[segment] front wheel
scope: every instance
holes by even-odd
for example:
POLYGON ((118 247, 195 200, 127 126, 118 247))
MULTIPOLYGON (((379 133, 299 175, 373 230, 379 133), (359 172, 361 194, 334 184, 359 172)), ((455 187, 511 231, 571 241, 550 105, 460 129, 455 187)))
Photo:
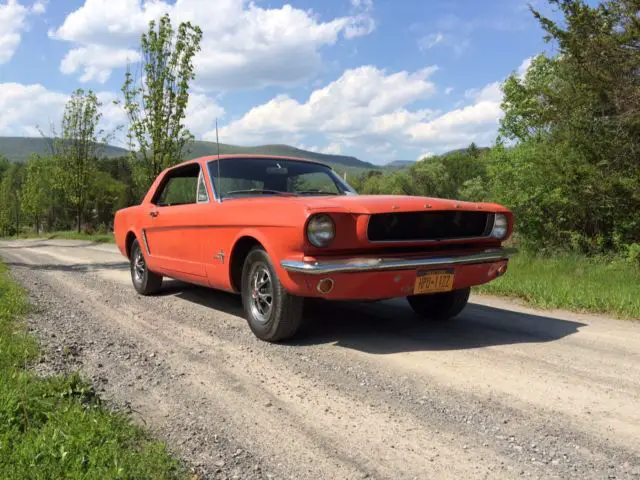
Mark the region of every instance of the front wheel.
POLYGON ((297 331, 301 325, 304 299, 287 293, 278 279, 276 272, 266 252, 261 248, 254 248, 247 257, 243 265, 241 293, 245 316, 252 331, 258 338, 271 342, 278 342, 292 337, 297 331))
POLYGON ((161 288, 163 277, 152 272, 148 268, 143 253, 138 241, 134 240, 131 247, 130 262, 130 266, 132 282, 135 289, 139 294, 146 295, 150 295, 157 292, 161 288))
POLYGON ((465 307, 468 301, 470 293, 470 288, 466 288, 449 292, 432 294, 408 296, 407 299, 413 310, 424 319, 442 321, 451 319, 459 314, 465 307))

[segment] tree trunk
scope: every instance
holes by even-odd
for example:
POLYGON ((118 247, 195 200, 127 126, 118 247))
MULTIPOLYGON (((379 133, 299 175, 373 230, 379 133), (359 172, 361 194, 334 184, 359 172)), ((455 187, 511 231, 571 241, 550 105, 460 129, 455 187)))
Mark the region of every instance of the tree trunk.
POLYGON ((77 232, 80 233, 81 233, 81 211, 82 210, 78 209, 77 214, 77 232))

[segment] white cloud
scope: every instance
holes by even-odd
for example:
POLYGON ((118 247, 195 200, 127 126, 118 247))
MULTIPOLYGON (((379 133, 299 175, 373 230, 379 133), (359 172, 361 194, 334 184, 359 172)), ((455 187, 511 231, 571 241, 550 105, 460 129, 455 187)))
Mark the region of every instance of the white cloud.
POLYGON ((207 132, 215 128, 215 122, 217 118, 219 122, 225 115, 225 110, 221 107, 212 99, 206 95, 201 93, 191 93, 186 113, 185 124, 190 131, 197 139, 201 138, 207 132))
MULTIPOLYGON (((323 88, 314 91, 304 104, 285 95, 281 95, 262 105, 253 108, 239 119, 220 130, 227 140, 239 143, 261 143, 275 135, 303 135, 312 131, 323 132, 331 137, 332 141, 344 141, 366 133, 375 136, 400 128, 408 123, 427 116, 428 111, 409 112, 402 107, 432 96, 436 88, 428 78, 437 68, 429 67, 414 73, 404 71, 387 75, 385 71, 371 66, 366 66, 346 71, 341 77, 323 88)), ((211 138, 216 132, 208 132, 204 137, 211 138)))
POLYGON ((53 38, 81 44, 96 44, 117 45, 130 44, 132 40, 139 39, 140 34, 144 31, 150 20, 157 18, 169 10, 169 6, 161 2, 145 2, 141 5, 139 0, 86 0, 82 6, 68 15, 61 26, 57 29, 50 31, 49 35, 53 38))
POLYGON ((369 10, 373 8, 373 0, 350 0, 351 5, 355 8, 358 9, 362 9, 369 10))
MULTIPOLYGON (((399 147, 437 153, 465 146, 473 142, 485 145, 494 141, 501 113, 502 94, 499 82, 493 82, 481 88, 465 92, 466 101, 449 111, 439 112, 422 107, 410 108, 418 101, 424 102, 434 94, 435 88, 429 77, 436 68, 432 67, 413 73, 405 72, 389 73, 371 66, 367 66, 345 71, 340 78, 324 87, 313 91, 304 103, 285 95, 276 96, 266 103, 252 108, 245 115, 223 127, 220 132, 226 142, 244 144, 287 142, 302 144, 313 138, 316 145, 318 137, 330 145, 341 145, 341 151, 358 148, 379 158, 388 158, 396 154, 399 147)), ((208 131, 204 137, 214 139, 215 131, 208 131)))
POLYGON ((94 80, 100 83, 104 83, 109 79, 112 69, 124 65, 140 60, 140 55, 135 50, 120 48, 110 48, 99 45, 87 45, 89 46, 72 49, 68 52, 63 59, 60 65, 61 72, 65 74, 71 74, 81 70, 83 72, 79 80, 84 83, 94 80))
POLYGON ((445 94, 448 95, 449 95, 454 91, 454 87, 447 87, 445 90, 445 94))
POLYGON ((102 115, 100 127, 104 135, 108 137, 108 142, 112 144, 126 148, 126 133, 124 129, 127 122, 126 114, 122 106, 119 101, 119 96, 112 92, 98 92, 96 95, 101 104, 100 111, 102 115))
POLYGON ((374 30, 376 25, 374 20, 369 15, 364 14, 351 18, 349 22, 344 31, 344 35, 346 39, 350 39, 370 34, 374 30))
POLYGON ((426 51, 438 46, 443 47, 447 47, 453 50, 454 54, 458 56, 462 55, 469 46, 470 42, 467 38, 461 37, 454 31, 445 33, 439 31, 437 32, 422 36, 418 40, 418 46, 421 51, 426 51))
POLYGON ((421 38, 419 41, 419 45, 421 50, 425 50, 430 49, 443 42, 445 38, 443 34, 439 32, 433 33, 421 38))
POLYGON ((534 57, 529 57, 525 59, 524 59, 520 66, 518 68, 516 72, 516 75, 521 78, 524 78, 529 68, 530 67, 534 57))
POLYGON ((50 91, 40 84, 26 85, 15 83, 2 83, 0 87, 0 136, 38 136, 37 126, 48 132, 50 122, 55 122, 59 120, 68 97, 64 94, 50 91))
POLYGON ((29 12, 26 8, 15 0, 7 0, 9 2, 0 4, 0 65, 8 62, 13 56, 21 41, 21 34, 27 27, 26 20, 29 12))
POLYGON ((326 146, 326 147, 319 149, 319 153, 330 154, 339 155, 343 153, 343 148, 341 144, 337 142, 333 142, 326 146))
POLYGON ((501 88, 501 82, 493 82, 480 89, 470 89, 465 91, 465 97, 469 99, 475 100, 477 102, 484 102, 482 101, 495 102, 500 103, 503 95, 501 88))
MULTIPOLYGON (((195 58, 198 85, 208 89, 230 89, 295 84, 309 78, 319 70, 321 65, 320 49, 324 46, 335 44, 341 36, 347 39, 368 34, 376 27, 368 12, 372 2, 360 1, 353 16, 339 17, 324 22, 317 19, 313 12, 298 9, 286 4, 279 8, 264 8, 246 0, 178 0, 173 4, 164 0, 86 0, 81 7, 68 15, 60 27, 50 32, 50 37, 74 43, 77 49, 99 46, 104 49, 113 49, 121 52, 136 47, 141 33, 145 31, 150 20, 159 18, 163 13, 170 13, 175 27, 178 22, 187 21, 200 25, 203 31, 202 51, 195 58)), ((81 69, 92 79, 100 80, 108 76, 107 71, 126 65, 126 58, 121 55, 110 55, 111 62, 98 68, 96 73, 88 55, 75 55, 73 69, 67 68, 62 71, 72 73, 81 69)))
POLYGON ((42 14, 46 12, 46 10, 47 0, 37 0, 31 7, 31 11, 36 14, 42 14))
POLYGON ((483 144, 489 143, 495 136, 499 120, 503 114, 498 101, 481 100, 471 105, 450 111, 428 122, 422 122, 409 127, 406 132, 409 136, 411 143, 421 146, 432 147, 440 151, 467 145, 472 142, 483 144))
POLYGON ((421 161, 436 155, 432 152, 427 151, 418 156, 419 157, 415 160, 417 161, 421 161))
MULTIPOLYGON (((64 108, 69 98, 67 94, 49 90, 41 84, 26 85, 17 83, 0 83, 0 136, 40 136, 40 129, 46 134, 51 134, 51 125, 57 132, 64 108)), ((214 100, 201 93, 191 93, 185 124, 197 138, 214 125, 215 117, 224 117, 224 109, 218 106, 214 100)), ((120 98, 115 92, 97 92, 98 99, 102 104, 101 109, 102 117, 100 127, 106 134, 113 136, 112 143, 124 145, 124 128, 128 122, 122 105, 113 103, 120 98)))

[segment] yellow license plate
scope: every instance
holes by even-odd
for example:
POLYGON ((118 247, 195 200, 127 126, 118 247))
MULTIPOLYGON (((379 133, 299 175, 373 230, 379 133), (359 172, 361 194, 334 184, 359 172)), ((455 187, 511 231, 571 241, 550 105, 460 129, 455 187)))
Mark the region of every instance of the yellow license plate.
POLYGON ((414 294, 423 294, 443 292, 447 292, 453 290, 454 276, 453 272, 447 271, 429 271, 422 273, 419 272, 414 285, 414 294))

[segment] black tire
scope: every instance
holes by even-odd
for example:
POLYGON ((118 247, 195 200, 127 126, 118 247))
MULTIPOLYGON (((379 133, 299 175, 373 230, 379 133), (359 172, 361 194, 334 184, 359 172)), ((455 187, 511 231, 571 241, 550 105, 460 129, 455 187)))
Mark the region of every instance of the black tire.
POLYGON ((450 292, 422 295, 407 296, 407 299, 414 312, 423 318, 428 320, 443 321, 452 319, 460 313, 465 307, 468 301, 470 293, 470 287, 465 289, 455 290, 450 292))
POLYGON ((130 270, 133 286, 138 293, 144 295, 151 295, 155 293, 161 288, 163 277, 150 271, 147 267, 146 260, 140 246, 138 241, 134 240, 131 247, 130 256, 130 270))
POLYGON ((267 254, 262 248, 257 247, 250 251, 243 264, 241 293, 245 317, 252 331, 259 339, 270 342, 282 341, 293 337, 301 325, 303 312, 304 298, 288 294, 278 279, 276 272, 267 254), (268 278, 270 289, 265 282, 257 289, 256 285, 268 278), (267 302, 270 296, 272 303, 267 302))

